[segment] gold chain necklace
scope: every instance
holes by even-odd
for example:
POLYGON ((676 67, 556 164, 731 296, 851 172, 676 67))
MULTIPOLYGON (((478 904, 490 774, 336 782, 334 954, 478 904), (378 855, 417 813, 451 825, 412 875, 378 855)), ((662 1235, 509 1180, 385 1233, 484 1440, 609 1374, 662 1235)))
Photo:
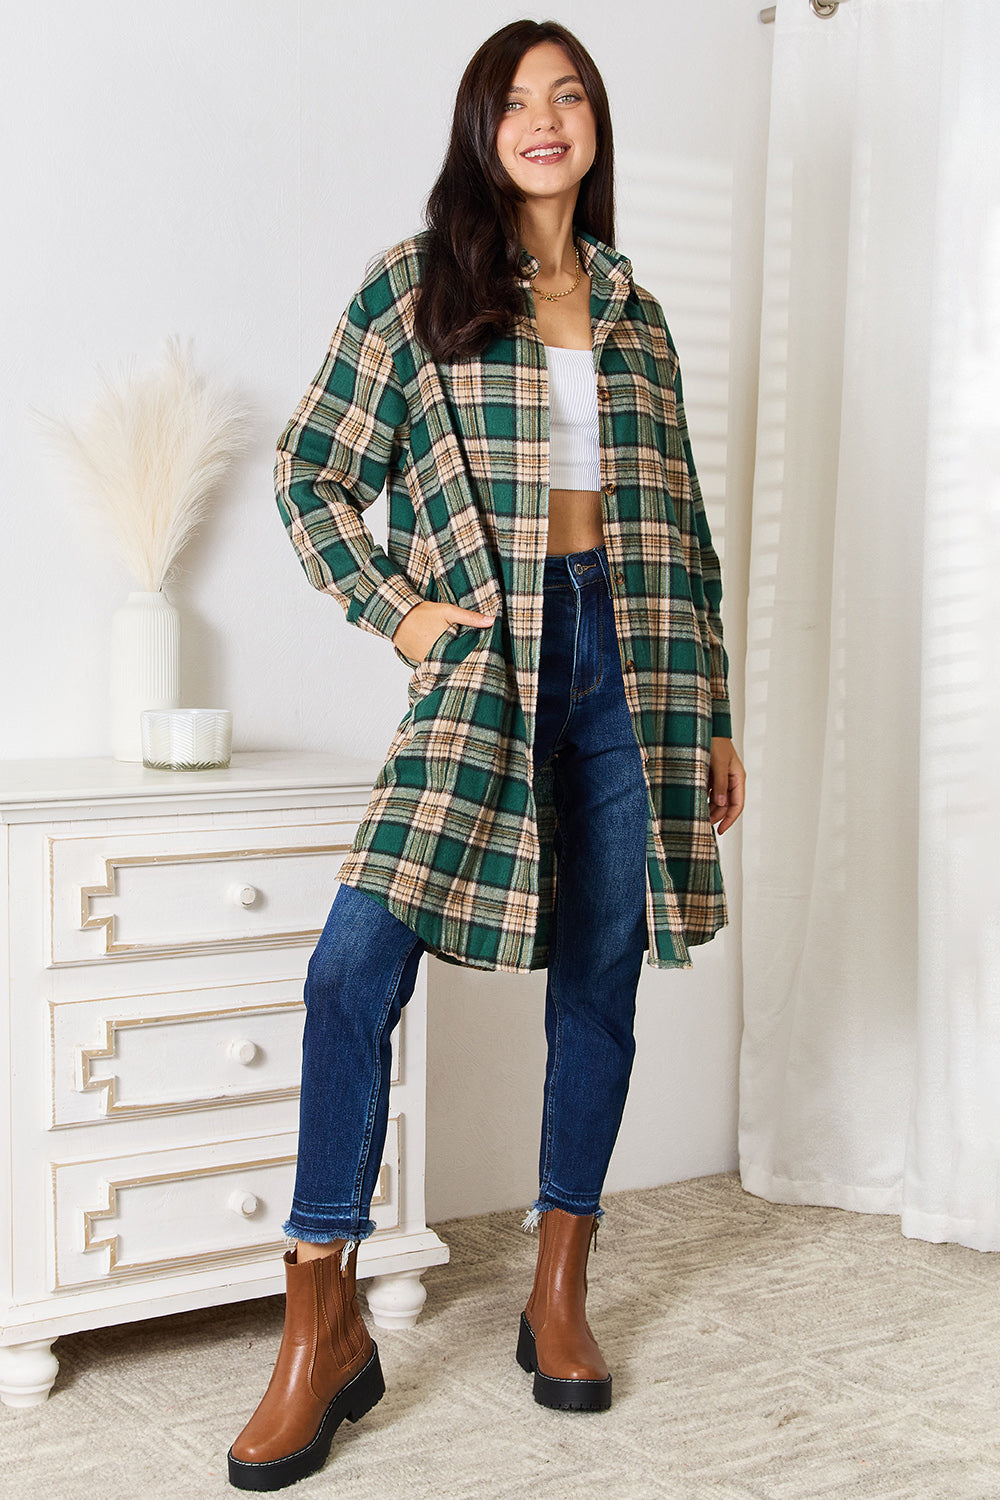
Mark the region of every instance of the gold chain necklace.
POLYGON ((575 279, 571 287, 560 293, 548 293, 533 287, 534 294, 546 300, 558 300, 571 294, 575 291, 580 282, 582 274, 579 249, 575 248, 576 270, 575 279))

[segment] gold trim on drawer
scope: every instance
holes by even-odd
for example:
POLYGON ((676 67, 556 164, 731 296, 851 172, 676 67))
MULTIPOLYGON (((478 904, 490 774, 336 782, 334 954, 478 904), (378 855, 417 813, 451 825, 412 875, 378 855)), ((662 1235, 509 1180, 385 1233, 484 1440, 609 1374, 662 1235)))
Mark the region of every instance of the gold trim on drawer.
POLYGON ((307 855, 347 854, 351 846, 348 842, 330 845, 307 845, 287 847, 266 846, 239 850, 221 849, 147 855, 110 856, 104 859, 105 883, 80 887, 80 931, 104 929, 104 956, 215 951, 250 946, 277 946, 316 940, 322 928, 297 929, 275 932, 199 938, 191 941, 122 943, 115 939, 115 913, 100 916, 90 915, 88 910, 91 899, 117 895, 117 870, 128 867, 146 867, 245 860, 260 858, 270 860, 307 855))
MULTIPOLYGON (((151 1186, 165 1182, 251 1171, 256 1169, 295 1164, 295 1155, 262 1159, 258 1161, 204 1168, 180 1173, 165 1173, 107 1182, 108 1204, 99 1210, 84 1210, 84 1253, 107 1249, 109 1253, 108 1275, 144 1274, 175 1269, 196 1264, 215 1264, 240 1257, 272 1254, 286 1244, 284 1237, 251 1247, 238 1247, 230 1250, 171 1257, 157 1261, 129 1263, 118 1259, 118 1234, 96 1239, 93 1221, 113 1217, 117 1212, 117 1193, 125 1188, 151 1186)), ((383 1162, 370 1207, 374 1208, 385 1202, 387 1169, 383 1162)))
MULTIPOLYGON (((48 1128, 55 1131, 105 1125, 110 1122, 294 1099, 299 1093, 302 1021, 305 1017, 301 978, 243 981, 237 984, 49 1002, 49 1033, 48 1128), (141 1063, 138 1078, 128 1055, 119 1059, 121 1033, 147 1033, 154 1028, 220 1022, 234 1029, 230 1041, 247 1040, 262 1048, 267 1071, 258 1079, 234 1069, 231 1082, 196 1070, 183 1078, 193 1092, 171 1091, 169 1081, 163 1094, 149 1094, 141 1063), (295 1017, 294 1061, 275 1067, 283 1052, 272 1050, 277 1039, 266 1021, 274 1017, 295 1017), (92 1066, 104 1062, 121 1065, 110 1077, 93 1077, 92 1066), (284 1081, 264 1084, 277 1071, 284 1081)), ((408 1007, 393 1035, 390 1083, 402 1082, 408 1007)))
POLYGON ((245 1104, 296 1097, 299 1091, 298 1083, 276 1088, 227 1093, 203 1098, 187 1096, 172 1100, 132 1104, 120 1102, 115 1096, 118 1077, 97 1078, 91 1077, 91 1065, 96 1061, 113 1059, 116 1051, 116 1032, 129 1029, 148 1029, 153 1026, 221 1019, 243 1015, 255 1016, 304 1009, 302 1000, 259 1005, 161 1015, 109 1018, 104 1019, 105 1041, 103 1048, 76 1048, 80 1067, 79 1093, 107 1091, 102 1107, 106 1118, 168 1113, 215 1107, 232 1103, 245 1104))
MULTIPOLYGON (((103 1163, 62 1162, 50 1165, 56 1249, 53 1284, 55 1291, 91 1285, 110 1278, 147 1277, 169 1272, 205 1269, 238 1261, 255 1260, 276 1254, 288 1246, 284 1236, 225 1248, 184 1253, 147 1260, 128 1260, 121 1258, 118 1233, 101 1233, 110 1226, 99 1223, 117 1216, 119 1194, 133 1188, 147 1188, 165 1184, 179 1184, 214 1177, 245 1177, 256 1171, 294 1166, 296 1156, 286 1152, 278 1155, 163 1171, 99 1178, 92 1191, 105 1199, 104 1205, 89 1209, 72 1200, 72 1185, 64 1189, 70 1194, 69 1219, 64 1221, 64 1236, 75 1222, 78 1250, 67 1247, 67 1253, 78 1260, 81 1255, 107 1251, 108 1266, 91 1274, 60 1274, 60 1172, 73 1173, 88 1166, 99 1168, 103 1163)), ((392 1156, 382 1162, 371 1206, 373 1210, 390 1203, 390 1170, 399 1175, 399 1116, 391 1116, 385 1146, 392 1156)), ((391 1232, 398 1224, 398 1203, 395 1220, 383 1227, 391 1232)), ((254 1183, 246 1181, 243 1186, 251 1193, 254 1183)))
POLYGON ((165 1258, 159 1261, 132 1263, 118 1260, 118 1234, 99 1239, 95 1237, 94 1221, 115 1216, 117 1212, 117 1193, 126 1188, 153 1186, 160 1183, 251 1171, 255 1169, 295 1164, 296 1156, 283 1156, 190 1170, 179 1173, 160 1173, 106 1182, 107 1205, 100 1209, 83 1211, 84 1253, 107 1249, 109 1253, 108 1276, 156 1272, 196 1264, 215 1264, 241 1255, 271 1253, 282 1245, 282 1240, 269 1241, 255 1247, 165 1258))

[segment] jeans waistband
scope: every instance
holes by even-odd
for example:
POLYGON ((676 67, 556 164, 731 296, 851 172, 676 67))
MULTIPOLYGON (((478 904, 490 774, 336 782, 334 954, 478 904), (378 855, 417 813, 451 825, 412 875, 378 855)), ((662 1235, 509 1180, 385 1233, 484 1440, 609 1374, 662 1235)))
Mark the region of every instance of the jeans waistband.
POLYGON ((603 544, 596 548, 571 554, 547 556, 545 560, 543 586, 545 590, 571 588, 579 591, 591 584, 599 582, 607 583, 609 576, 606 548, 603 544))

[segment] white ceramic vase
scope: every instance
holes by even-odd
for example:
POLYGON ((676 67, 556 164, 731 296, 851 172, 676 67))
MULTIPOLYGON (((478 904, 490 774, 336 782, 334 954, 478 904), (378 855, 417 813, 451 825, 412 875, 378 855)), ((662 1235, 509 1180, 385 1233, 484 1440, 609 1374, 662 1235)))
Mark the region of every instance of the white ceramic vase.
POLYGON ((111 732, 113 757, 119 760, 142 762, 140 714, 142 710, 178 707, 180 692, 180 625, 178 612, 162 593, 136 591, 129 594, 126 603, 115 612, 112 621, 111 656, 111 732))

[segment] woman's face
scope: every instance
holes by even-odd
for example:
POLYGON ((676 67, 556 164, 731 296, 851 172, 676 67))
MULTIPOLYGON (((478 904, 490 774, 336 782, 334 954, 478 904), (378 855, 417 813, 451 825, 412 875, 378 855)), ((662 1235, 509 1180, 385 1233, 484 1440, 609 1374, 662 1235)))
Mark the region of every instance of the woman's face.
POLYGON ((569 54, 556 42, 546 41, 528 50, 517 67, 497 134, 497 151, 503 167, 529 201, 572 195, 574 202, 579 184, 592 165, 596 154, 596 124, 593 111, 569 54))

